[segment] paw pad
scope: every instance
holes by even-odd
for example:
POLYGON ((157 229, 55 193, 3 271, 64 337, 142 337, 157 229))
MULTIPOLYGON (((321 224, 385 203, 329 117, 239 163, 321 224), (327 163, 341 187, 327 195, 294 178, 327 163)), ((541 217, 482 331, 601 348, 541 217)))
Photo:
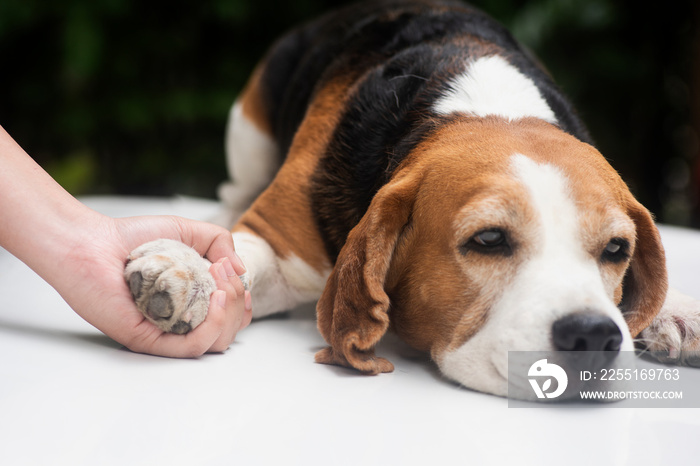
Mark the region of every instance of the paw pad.
POLYGON ((181 334, 188 333, 205 319, 209 305, 210 294, 216 290, 216 285, 208 270, 210 262, 203 258, 195 251, 182 243, 171 240, 157 240, 138 247, 129 255, 124 275, 137 307, 148 320, 166 332, 181 334))

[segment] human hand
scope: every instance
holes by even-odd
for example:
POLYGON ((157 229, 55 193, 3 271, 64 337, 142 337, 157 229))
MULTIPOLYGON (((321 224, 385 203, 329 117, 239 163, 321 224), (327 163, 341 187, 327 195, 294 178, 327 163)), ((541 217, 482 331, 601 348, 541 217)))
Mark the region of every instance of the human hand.
POLYGON ((244 267, 235 254, 231 233, 217 226, 176 217, 157 217, 153 216, 114 219, 100 215, 79 202, 57 183, 0 127, 0 154, 3 164, 0 174, 0 213, 4 221, 0 223, 0 245, 24 262, 58 291, 66 301, 80 316, 112 338, 134 351, 174 357, 196 357, 208 351, 216 352, 226 350, 239 330, 247 326, 251 318, 251 299, 236 275, 244 273, 244 267), (175 239, 192 247, 214 263, 210 270, 216 281, 217 289, 211 296, 207 319, 194 330, 185 335, 166 334, 148 321, 136 308, 123 275, 126 258, 132 250, 144 243, 161 238, 175 239))
POLYGON ((91 219, 91 227, 76 227, 77 231, 85 232, 62 264, 60 283, 52 283, 66 301, 80 316, 106 334, 132 351, 172 357, 196 357, 208 352, 222 352, 233 342, 238 331, 246 327, 251 321, 251 295, 244 288, 238 276, 246 271, 235 251, 230 232, 217 226, 176 217, 147 216, 117 219, 102 216, 97 224, 91 219), (183 242, 211 261, 210 272, 216 281, 217 289, 211 296, 208 313, 204 322, 185 335, 166 334, 146 319, 136 307, 123 276, 125 261, 131 251, 142 244, 160 238, 168 238, 183 242))

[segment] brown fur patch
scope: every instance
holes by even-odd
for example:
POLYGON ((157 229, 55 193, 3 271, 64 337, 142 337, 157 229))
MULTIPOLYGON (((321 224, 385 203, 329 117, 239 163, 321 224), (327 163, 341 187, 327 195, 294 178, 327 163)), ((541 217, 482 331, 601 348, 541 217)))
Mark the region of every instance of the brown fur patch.
POLYGON ((305 118, 295 136, 286 161, 268 188, 262 193, 234 227, 232 231, 245 231, 254 233, 266 240, 278 256, 283 257, 295 254, 320 273, 329 269, 331 265, 325 251, 310 208, 308 179, 310 180, 318 160, 326 146, 340 117, 350 82, 346 79, 340 78, 328 83, 317 95, 310 107, 305 118))
POLYGON ((625 316, 632 336, 636 337, 642 330, 649 326, 663 305, 668 288, 668 281, 664 250, 659 233, 649 212, 627 192, 627 212, 635 223, 637 237, 635 250, 623 284, 623 292, 622 307, 627 311, 625 316))
POLYGON ((239 101, 242 107, 242 113, 254 126, 262 132, 272 137, 272 128, 270 123, 270 119, 261 94, 260 81, 265 64, 263 62, 257 66, 239 97, 239 101))

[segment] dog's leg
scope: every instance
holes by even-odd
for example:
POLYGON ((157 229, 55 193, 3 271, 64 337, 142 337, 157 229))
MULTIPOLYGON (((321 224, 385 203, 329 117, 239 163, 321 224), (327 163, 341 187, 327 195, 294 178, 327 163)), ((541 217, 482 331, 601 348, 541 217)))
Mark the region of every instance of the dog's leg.
MULTIPOLYGON (((125 271, 125 278, 137 306, 146 318, 164 331, 183 334, 189 332, 204 320, 208 310, 211 293, 216 290, 216 283, 207 270, 211 263, 191 248, 177 241, 162 239, 147 243, 137 248, 130 254, 125 271)), ((237 252, 248 269, 244 277, 240 277, 251 292, 253 300, 253 314, 255 318, 291 309, 300 304, 319 299, 329 272, 319 272, 293 253, 283 257, 278 255, 266 240, 256 234, 248 232, 235 232, 233 236, 237 252)))
POLYGON ((277 144, 272 136, 270 126, 260 99, 259 82, 260 71, 256 71, 241 95, 235 102, 230 110, 225 140, 226 158, 230 181, 225 182, 219 187, 218 194, 223 205, 221 211, 210 221, 230 229, 252 202, 269 184, 280 167, 281 159, 277 144))
POLYGON ((290 310, 301 304, 314 301, 319 298, 328 277, 328 272, 320 272, 308 264, 300 257, 292 253, 284 257, 277 254, 266 240, 251 232, 240 231, 232 233, 237 253, 243 261, 247 269, 245 278, 251 292, 253 305, 253 317, 257 318, 266 316, 281 311, 290 310))
POLYGON ((662 362, 688 365, 693 366, 700 366, 700 301, 681 293, 674 289, 669 289, 664 305, 649 327, 642 331, 640 335, 641 342, 646 346, 650 353, 662 362))
POLYGON ((294 137, 284 162, 272 181, 243 215, 233 229, 233 235, 236 251, 243 260, 248 272, 253 304, 253 316, 258 317, 293 308, 299 304, 318 300, 333 267, 312 209, 311 184, 319 159, 324 153, 335 130, 343 108, 342 104, 349 83, 344 76, 318 91, 294 137))

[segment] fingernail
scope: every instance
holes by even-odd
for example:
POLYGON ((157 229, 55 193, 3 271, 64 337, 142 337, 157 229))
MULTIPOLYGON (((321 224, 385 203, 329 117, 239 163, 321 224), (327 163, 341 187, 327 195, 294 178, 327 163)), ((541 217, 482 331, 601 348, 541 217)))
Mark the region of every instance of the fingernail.
POLYGON ((251 310, 252 308, 252 297, 250 291, 245 291, 245 295, 244 293, 245 299, 245 309, 247 310, 251 310))
POLYGON ((216 294, 215 300, 219 307, 224 308, 225 308, 226 302, 226 293, 222 290, 218 290, 214 293, 216 294))
POLYGON ((229 277, 229 276, 226 271, 226 268, 225 263, 227 263, 229 259, 222 259, 221 263, 219 265, 217 272, 220 278, 220 279, 228 281, 229 277))
POLYGON ((234 250, 233 256, 233 260, 234 262, 233 267, 238 269, 237 275, 241 275, 247 271, 247 270, 242 260, 234 250))
POLYGON ((227 279, 233 276, 238 275, 235 272, 234 268, 230 261, 226 258, 224 258, 222 262, 223 266, 224 269, 227 276, 227 279))

